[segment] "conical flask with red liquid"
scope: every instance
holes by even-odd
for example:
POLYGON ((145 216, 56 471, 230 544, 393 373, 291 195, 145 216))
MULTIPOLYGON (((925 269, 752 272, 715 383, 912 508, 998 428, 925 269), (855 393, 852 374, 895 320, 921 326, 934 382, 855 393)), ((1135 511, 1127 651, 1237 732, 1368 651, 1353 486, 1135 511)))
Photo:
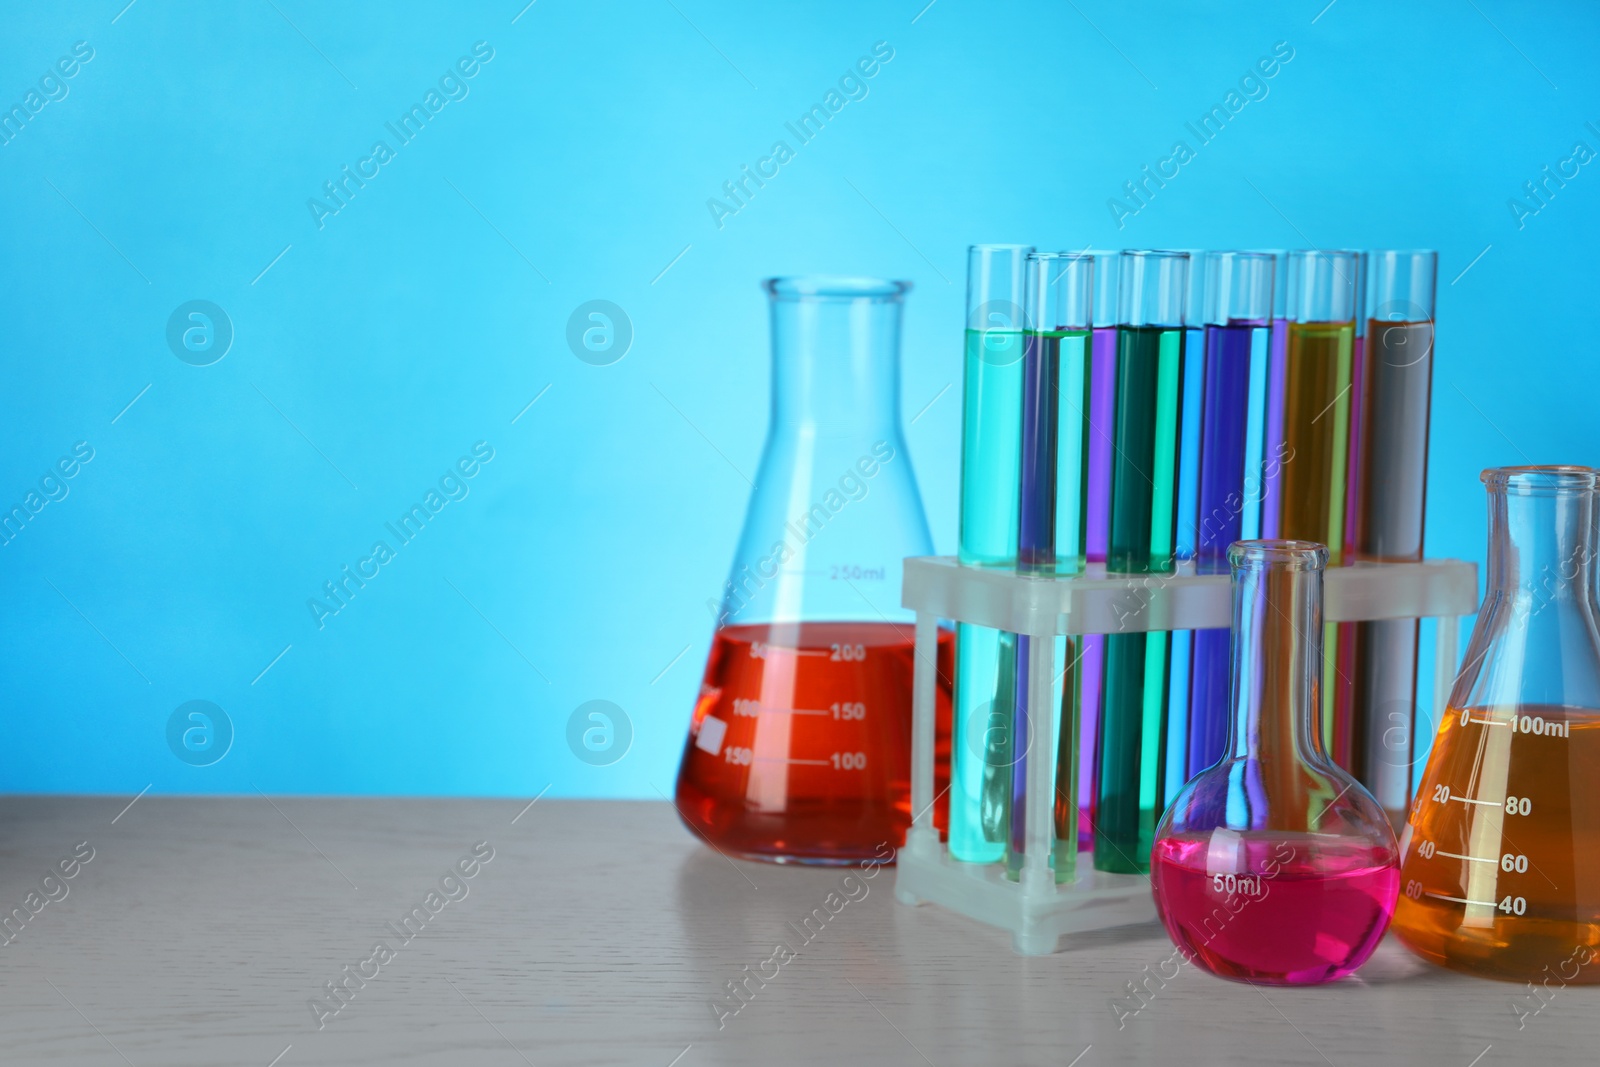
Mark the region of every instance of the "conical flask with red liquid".
MULTIPOLYGON (((913 614, 901 606, 902 559, 932 554, 932 543, 901 425, 899 347, 905 282, 851 277, 800 277, 768 279, 772 328, 772 394, 768 435, 732 570, 720 603, 713 642, 679 770, 675 802, 688 827, 724 853, 779 862, 847 864, 900 847, 910 822, 910 772, 914 657, 913 614)), ((953 636, 941 629, 938 645, 938 721, 948 723, 953 636)), ((938 765, 948 767, 948 730, 941 731, 938 765)))

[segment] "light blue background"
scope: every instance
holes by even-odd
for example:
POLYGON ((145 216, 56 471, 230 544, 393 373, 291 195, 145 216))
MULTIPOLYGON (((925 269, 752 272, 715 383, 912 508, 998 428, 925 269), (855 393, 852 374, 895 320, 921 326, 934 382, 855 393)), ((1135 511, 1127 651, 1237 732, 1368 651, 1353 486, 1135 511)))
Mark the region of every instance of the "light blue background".
POLYGON ((909 3, 789 5, 545 0, 472 4, 206 3, 5 4, 0 99, 9 108, 79 39, 96 55, 0 154, 3 393, 0 499, 8 509, 78 440, 96 456, 1 554, 5 791, 407 793, 654 796, 671 785, 729 558, 763 437, 768 374, 763 275, 827 271, 909 278, 903 405, 911 447, 939 551, 954 549, 964 246, 975 241, 1028 241, 1043 247, 1438 247, 1442 252, 1428 552, 1482 560, 1482 467, 1513 462, 1596 462, 1596 353, 1572 326, 1590 317, 1600 171, 1589 165, 1520 231, 1506 201, 1580 139, 1599 150, 1595 11, 1579 4, 1313 2, 1195 5, 909 3), (307 602, 480 439, 496 450, 471 487, 319 632, 307 602), (462 101, 451 103, 319 232, 305 204, 480 39, 495 49, 462 101), (1281 40, 1295 51, 1270 86, 1119 232, 1105 204, 1281 40), (869 88, 719 230, 705 204, 881 40, 895 49, 869 88), (202 369, 177 360, 163 339, 169 313, 192 298, 225 307, 237 333, 226 359, 202 369), (220 704, 237 729, 231 752, 211 767, 185 766, 166 747, 167 716, 192 698, 220 704), (564 741, 568 714, 591 698, 615 701, 633 720, 632 751, 607 768, 581 764, 564 741), (564 342, 568 315, 591 298, 622 305, 636 329, 631 351, 611 367, 581 363, 564 342))

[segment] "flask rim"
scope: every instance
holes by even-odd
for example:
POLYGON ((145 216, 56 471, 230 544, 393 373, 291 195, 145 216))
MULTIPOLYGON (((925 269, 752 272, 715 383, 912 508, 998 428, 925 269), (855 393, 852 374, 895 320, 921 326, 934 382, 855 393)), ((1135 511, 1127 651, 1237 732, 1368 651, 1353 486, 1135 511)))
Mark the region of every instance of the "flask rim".
POLYGON ((913 283, 909 281, 847 275, 801 275, 771 277, 762 281, 762 287, 773 299, 798 301, 817 300, 858 300, 897 301, 912 289, 913 283))
POLYGON ((1485 469, 1479 478, 1491 493, 1498 492, 1520 495, 1543 495, 1567 492, 1591 492, 1600 487, 1600 471, 1590 467, 1578 465, 1519 465, 1485 469))
POLYGON ((1319 542, 1287 539, 1236 540, 1228 549, 1228 560, 1233 567, 1269 564, 1296 570, 1321 570, 1325 568, 1329 554, 1327 547, 1319 542))

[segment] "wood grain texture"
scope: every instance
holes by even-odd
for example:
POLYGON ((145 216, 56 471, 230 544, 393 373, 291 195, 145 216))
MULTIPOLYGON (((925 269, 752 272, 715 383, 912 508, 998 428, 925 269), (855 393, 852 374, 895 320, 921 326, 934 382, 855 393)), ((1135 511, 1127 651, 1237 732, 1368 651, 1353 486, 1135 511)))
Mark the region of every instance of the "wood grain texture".
POLYGON ((929 906, 911 909, 893 901, 893 870, 841 888, 842 870, 783 868, 728 860, 690 838, 667 803, 540 801, 513 822, 528 800, 144 797, 112 823, 130 797, 5 797, 0 829, 0 912, 20 906, 55 864, 87 840, 95 856, 0 949, 0 1059, 9 1064, 249 1065, 420 1064, 550 1065, 875 1064, 1299 1064, 1418 1063, 1455 1067, 1592 1062, 1596 990, 1563 988, 1521 1026, 1512 1004, 1538 1005, 1522 986, 1474 980, 1426 967, 1390 940, 1357 977, 1311 990, 1263 990, 1213 979, 1185 966, 1165 985, 1150 977, 1143 1009, 1122 1019, 1112 1005, 1173 956, 1170 943, 1154 925, 1079 938, 1051 958, 1012 956, 1005 935, 929 906), (495 857, 320 1028, 308 1002, 382 940, 402 944, 384 924, 399 922, 478 841, 491 843, 495 857), (724 984, 763 964, 780 940, 800 950, 720 1030, 711 1003, 727 996, 724 984), (854 896, 805 944, 793 928, 836 892, 854 896))

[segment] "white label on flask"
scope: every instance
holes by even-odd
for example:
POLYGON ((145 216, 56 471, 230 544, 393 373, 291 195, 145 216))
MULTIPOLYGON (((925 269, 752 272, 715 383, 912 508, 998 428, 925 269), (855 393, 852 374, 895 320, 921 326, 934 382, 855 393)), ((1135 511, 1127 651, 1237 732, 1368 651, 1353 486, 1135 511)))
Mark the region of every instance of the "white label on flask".
POLYGON ((1242 837, 1238 832, 1227 828, 1216 828, 1212 832, 1207 851, 1206 866, 1207 875, 1240 873, 1242 869, 1242 837))
POLYGON ((726 722, 708 714, 702 722, 695 743, 695 747, 715 756, 720 753, 727 726, 726 722))

